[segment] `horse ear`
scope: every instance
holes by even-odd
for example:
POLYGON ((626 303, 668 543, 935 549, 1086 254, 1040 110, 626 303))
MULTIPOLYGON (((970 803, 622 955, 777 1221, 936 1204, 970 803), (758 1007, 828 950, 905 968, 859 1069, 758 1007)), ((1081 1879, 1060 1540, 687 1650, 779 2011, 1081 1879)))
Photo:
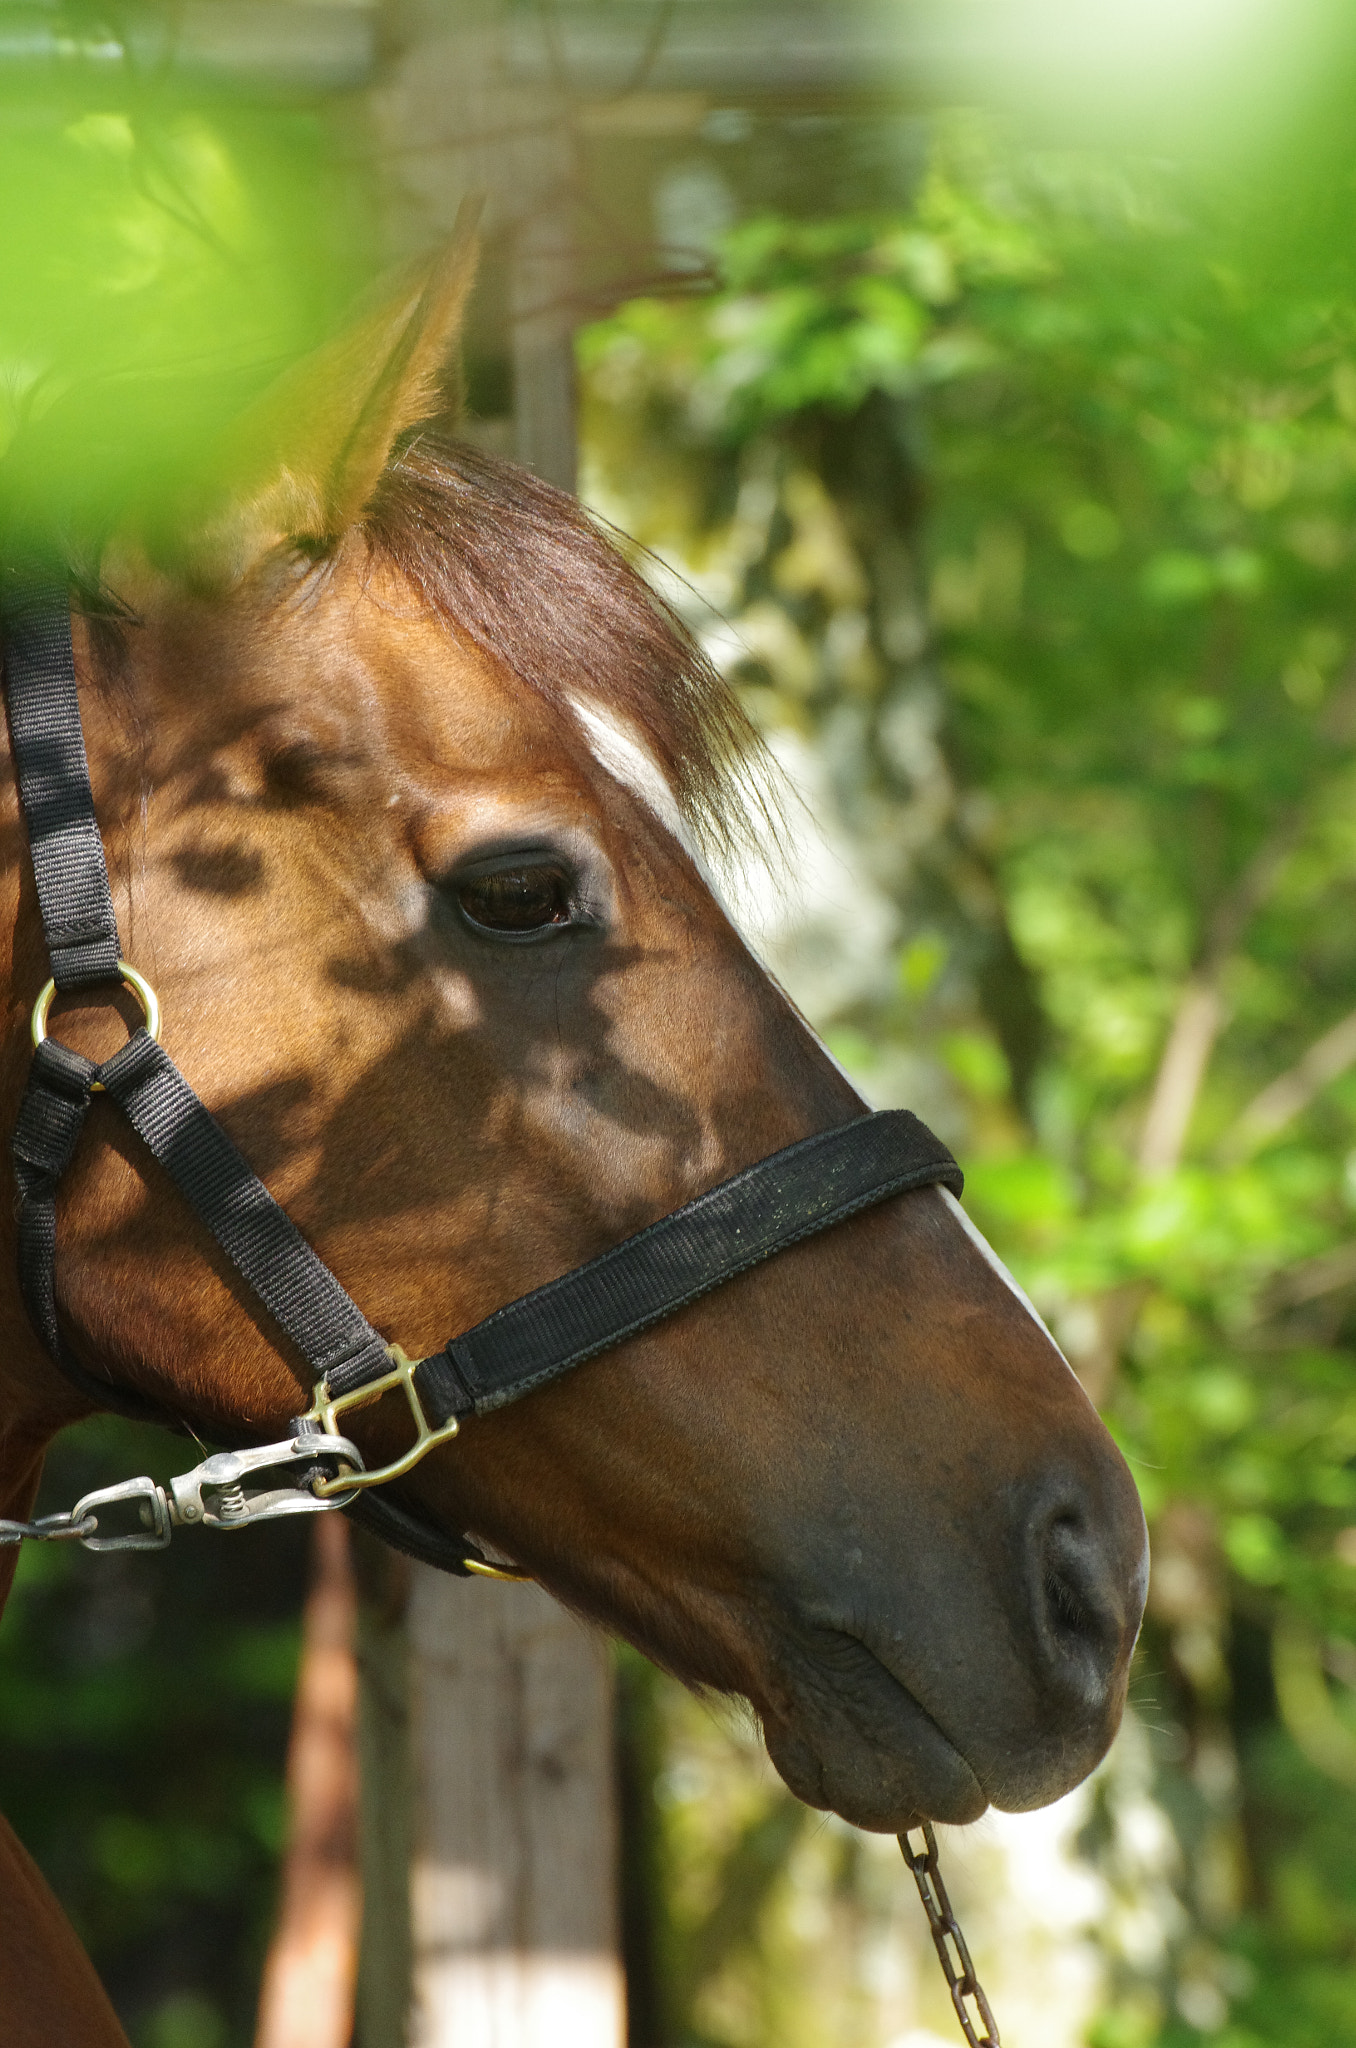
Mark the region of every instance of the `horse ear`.
POLYGON ((222 442, 191 507, 180 505, 169 549, 194 582, 215 585, 236 583, 271 549, 290 539, 336 540, 362 516, 401 433, 459 402, 458 341, 479 252, 476 232, 482 201, 464 202, 450 243, 436 256, 386 284, 343 333, 285 372, 238 420, 222 442))

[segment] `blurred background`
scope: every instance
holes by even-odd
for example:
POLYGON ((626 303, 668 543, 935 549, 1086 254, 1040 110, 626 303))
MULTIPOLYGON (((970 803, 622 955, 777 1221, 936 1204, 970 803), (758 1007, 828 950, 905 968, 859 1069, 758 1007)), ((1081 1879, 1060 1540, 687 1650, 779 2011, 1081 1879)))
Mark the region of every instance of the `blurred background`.
MULTIPOLYGON (((1152 1527, 1154 1579, 1125 1732, 1094 1780, 1050 1811, 944 1835, 950 1885, 1011 2048, 1321 2048, 1356 2037, 1356 132, 1356 24, 1322 0, 952 0, 867 6, 750 0, 408 0, 378 5, 91 5, 0 5, 0 478, 9 512, 82 525, 165 481, 269 374, 328 331, 365 279, 444 234, 469 187, 488 190, 486 265, 468 344, 469 432, 568 483, 615 525, 739 690, 786 775, 789 857, 729 879, 748 931, 875 1105, 918 1110, 963 1159, 969 1209, 1033 1296, 1132 1461, 1152 1527)), ((284 1832, 283 1772, 307 1549, 286 1526, 145 1560, 28 1551, 0 1640, 0 1802, 73 1913, 138 2048, 233 2048, 250 2040, 284 1832)), ((768 1769, 752 1726, 617 1651, 615 1734, 623 1939, 632 2048, 933 2048, 953 2025, 898 1850, 797 1806, 768 1769)), ((153 1437, 104 1420, 72 1433, 50 1459, 47 1506, 173 1453, 153 1437)), ((394 1598, 379 1560, 358 1560, 371 1616, 394 1598)))

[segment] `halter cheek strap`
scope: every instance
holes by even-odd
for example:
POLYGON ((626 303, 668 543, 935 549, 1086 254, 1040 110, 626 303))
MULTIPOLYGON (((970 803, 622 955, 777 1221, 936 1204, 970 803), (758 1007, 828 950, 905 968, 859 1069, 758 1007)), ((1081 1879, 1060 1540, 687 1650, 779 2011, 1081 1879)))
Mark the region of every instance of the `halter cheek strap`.
POLYGON ((961 1193, 962 1175, 950 1152, 908 1111, 882 1112, 812 1136, 769 1156, 578 1268, 504 1306, 427 1358, 413 1362, 383 1339, 253 1171, 158 1042, 153 993, 123 960, 91 790, 79 711, 65 575, 8 572, 3 600, 5 691, 12 745, 54 989, 66 992, 126 981, 140 994, 148 1020, 111 1059, 97 1065, 44 1036, 51 986, 34 1007, 35 1050, 11 1148, 18 1191, 19 1279, 29 1316, 49 1355, 84 1396, 104 1408, 182 1426, 155 1403, 90 1371, 73 1353, 60 1328, 55 1287, 56 1193, 78 1144, 93 1093, 109 1095, 316 1378, 313 1408, 295 1426, 337 1437, 342 1415, 398 1388, 408 1401, 417 1439, 407 1456, 376 1472, 303 1475, 311 1490, 413 1557, 463 1575, 485 1565, 473 1548, 385 1497, 354 1489, 393 1480, 466 1419, 504 1405, 660 1321, 758 1263, 898 1193, 936 1183, 961 1193))

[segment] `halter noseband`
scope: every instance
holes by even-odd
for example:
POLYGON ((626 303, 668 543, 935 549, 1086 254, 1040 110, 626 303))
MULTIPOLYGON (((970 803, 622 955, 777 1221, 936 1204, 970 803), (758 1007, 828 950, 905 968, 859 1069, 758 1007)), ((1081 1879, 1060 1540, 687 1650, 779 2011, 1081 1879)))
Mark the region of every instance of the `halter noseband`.
POLYGON ((504 1575, 467 1544, 370 1489, 398 1479, 435 1445, 456 1436, 462 1422, 512 1401, 639 1332, 779 1252, 901 1192, 938 1183, 960 1194, 963 1175, 949 1151, 907 1110, 869 1114, 774 1153, 567 1274, 511 1302, 418 1361, 383 1339, 255 1174, 158 1042, 160 1008, 148 983, 123 959, 88 773, 74 665, 65 574, 9 571, 3 605, 4 684, 14 761, 52 974, 33 1009, 34 1054, 11 1145, 18 1190, 18 1273, 27 1313, 53 1362, 97 1406, 184 1427, 150 1400, 87 1370, 60 1331, 55 1291, 56 1195, 96 1091, 113 1100, 316 1377, 313 1401, 284 1443, 219 1453, 165 1490, 141 1479, 88 1496, 59 1528, 13 1524, 14 1531, 75 1536, 92 1547, 159 1546, 176 1522, 229 1527, 279 1514, 341 1507, 401 1551, 452 1572, 504 1575), (46 1035, 54 995, 121 981, 139 997, 145 1021, 114 1056, 97 1065, 46 1035), (399 1388, 409 1404, 416 1440, 401 1458, 371 1471, 338 1426, 342 1416, 399 1388), (98 1508, 135 1506, 145 1533, 130 1537, 97 1536, 98 1508))

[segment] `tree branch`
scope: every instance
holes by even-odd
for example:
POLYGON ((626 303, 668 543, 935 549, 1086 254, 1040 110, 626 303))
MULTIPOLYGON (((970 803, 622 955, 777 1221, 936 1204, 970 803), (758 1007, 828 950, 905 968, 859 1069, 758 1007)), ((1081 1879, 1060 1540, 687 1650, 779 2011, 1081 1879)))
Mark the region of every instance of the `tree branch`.
POLYGON ((1301 1306, 1356 1284, 1356 1244, 1345 1242, 1284 1269, 1275 1275, 1266 1288, 1262 1307, 1267 1313, 1301 1306))
POLYGON ((1137 1163, 1141 1176, 1148 1178, 1173 1170, 1179 1163, 1203 1081, 1226 1014, 1222 990, 1223 976, 1249 922, 1272 887, 1298 835, 1304 813, 1295 806, 1272 832, 1215 910, 1198 965, 1183 988, 1156 1076, 1142 1132, 1137 1163))
POLYGON ((1204 1076, 1224 1019, 1223 999, 1216 980, 1193 975, 1182 992, 1160 1063, 1142 1132, 1137 1163, 1141 1177, 1148 1178, 1173 1170, 1178 1164, 1204 1076))
POLYGON ((1301 1113, 1322 1090, 1356 1064, 1356 1011, 1351 1011, 1311 1045, 1295 1065, 1268 1084, 1245 1107, 1223 1150, 1223 1157, 1234 1163, 1257 1149, 1301 1113))

